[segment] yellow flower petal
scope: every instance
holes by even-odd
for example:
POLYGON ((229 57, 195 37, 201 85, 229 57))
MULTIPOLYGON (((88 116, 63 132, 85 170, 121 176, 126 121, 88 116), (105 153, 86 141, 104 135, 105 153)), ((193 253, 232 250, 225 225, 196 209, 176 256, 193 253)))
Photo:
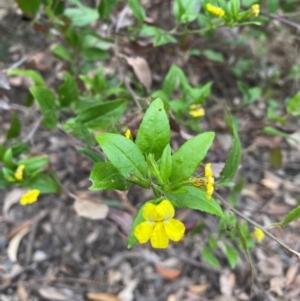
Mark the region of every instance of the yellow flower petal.
POLYGON ((254 232, 251 233, 251 236, 255 239, 256 239, 259 244, 263 239, 264 239, 265 235, 263 231, 264 230, 259 229, 261 228, 255 227, 254 228, 254 232))
POLYGON ((207 163, 205 166, 205 177, 208 178, 213 176, 213 173, 211 167, 211 163, 207 163))
POLYGON ((136 226, 136 227, 134 231, 134 235, 141 244, 144 243, 146 243, 150 238, 154 228, 155 224, 154 222, 145 221, 136 226))
POLYGON ((150 239, 151 244, 153 248, 155 248, 164 249, 168 247, 169 241, 168 237, 167 237, 163 222, 156 222, 151 236, 150 239))
POLYGON ((146 203, 143 210, 143 216, 145 220, 152 221, 158 221, 163 219, 161 217, 159 220, 159 215, 157 211, 157 206, 151 203, 146 203))
POLYGON ((39 197, 40 191, 37 189, 33 189, 28 191, 21 197, 20 202, 21 205, 25 205, 33 203, 36 201, 37 201, 38 195, 39 197))
POLYGON ((183 236, 185 231, 185 227, 183 223, 180 221, 176 219, 171 219, 169 220, 164 222, 164 225, 167 237, 171 240, 175 241, 179 241, 183 236))
POLYGON ((132 130, 128 129, 127 130, 124 135, 125 135, 126 138, 132 140, 133 140, 132 136, 131 131, 132 130))
POLYGON ((255 17, 256 16, 257 17, 259 15, 260 11, 260 6, 258 4, 255 4, 251 6, 252 10, 252 11, 255 17))
POLYGON ((175 213, 174 207, 173 206, 169 200, 164 200, 156 206, 156 209, 159 215, 159 218, 162 217, 162 219, 158 220, 155 221, 166 220, 167 220, 174 217, 175 213))
POLYGON ((23 179, 23 172, 25 168, 25 165, 23 164, 21 165, 19 165, 16 170, 14 176, 15 174, 15 178, 20 181, 21 180, 23 179))
POLYGON ((225 11, 223 9, 213 5, 209 3, 206 6, 207 11, 217 16, 218 17, 223 17, 225 15, 225 11))

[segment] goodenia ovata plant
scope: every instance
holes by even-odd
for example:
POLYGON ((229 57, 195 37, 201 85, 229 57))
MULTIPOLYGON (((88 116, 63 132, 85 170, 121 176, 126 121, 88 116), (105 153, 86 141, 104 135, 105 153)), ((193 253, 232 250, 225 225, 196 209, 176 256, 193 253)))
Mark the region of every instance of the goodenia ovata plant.
POLYGON ((133 223, 128 242, 128 248, 134 246, 137 242, 144 243, 149 240, 154 248, 167 248, 169 240, 178 241, 184 235, 183 224, 173 218, 175 213, 174 208, 189 208, 205 212, 222 217, 224 213, 217 201, 212 197, 214 180, 211 169, 210 164, 206 165, 204 177, 193 177, 194 173, 205 157, 213 141, 215 133, 211 132, 202 133, 185 142, 179 149, 172 154, 170 143, 171 134, 168 116, 165 110, 163 101, 158 97, 150 105, 145 114, 137 133, 136 140, 132 140, 128 132, 125 136, 112 133, 104 133, 95 137, 97 141, 108 159, 108 162, 100 162, 96 163, 89 177, 93 184, 90 190, 98 190, 111 189, 126 190, 133 184, 152 190, 156 198, 148 201, 140 208, 133 223))

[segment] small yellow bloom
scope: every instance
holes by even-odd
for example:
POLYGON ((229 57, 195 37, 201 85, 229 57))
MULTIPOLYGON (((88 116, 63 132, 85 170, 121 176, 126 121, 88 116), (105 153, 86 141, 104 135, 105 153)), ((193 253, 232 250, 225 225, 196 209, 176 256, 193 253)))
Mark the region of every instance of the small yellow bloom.
POLYGON ((130 129, 127 129, 127 130, 124 135, 125 135, 126 138, 132 140, 133 140, 132 135, 130 129))
POLYGON ((254 232, 251 233, 251 236, 255 239, 256 239, 258 243, 259 243, 264 239, 265 235, 263 231, 259 228, 258 227, 254 227, 254 232))
POLYGON ((30 204, 36 202, 38 197, 40 193, 41 192, 37 189, 33 189, 28 191, 22 196, 20 200, 20 204, 24 206, 28 204, 30 204))
POLYGON ((25 168, 25 165, 23 164, 21 165, 19 165, 16 170, 14 176, 15 174, 15 178, 20 181, 21 180, 23 179, 23 172, 25 168))
POLYGON ((193 117, 198 118, 196 117, 201 117, 205 115, 205 111, 202 107, 202 106, 197 104, 193 104, 189 107, 190 109, 189 114, 193 117))
POLYGON ((260 6, 257 4, 253 4, 251 8, 252 8, 252 12, 255 17, 257 17, 259 15, 260 11, 260 6))
POLYGON ((146 243, 150 239, 151 244, 153 248, 158 248, 163 249, 168 248, 169 240, 178 241, 183 237, 185 231, 185 227, 183 223, 178 220, 173 218, 175 214, 174 208, 170 201, 165 199, 157 205, 150 203, 145 204, 143 211, 143 218, 146 220, 135 227, 134 234, 139 243, 146 243))
POLYGON ((206 6, 207 11, 218 17, 223 17, 225 15, 225 11, 223 9, 213 5, 209 3, 206 6))
POLYGON ((210 199, 214 191, 214 180, 213 173, 211 167, 211 163, 207 163, 205 166, 205 177, 207 181, 206 188, 206 198, 209 199, 210 199))

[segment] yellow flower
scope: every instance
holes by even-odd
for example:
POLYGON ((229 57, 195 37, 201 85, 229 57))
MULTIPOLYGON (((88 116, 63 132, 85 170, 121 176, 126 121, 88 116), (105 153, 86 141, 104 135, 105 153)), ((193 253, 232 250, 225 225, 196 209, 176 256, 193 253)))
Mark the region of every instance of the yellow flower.
POLYGON ((23 179, 23 172, 25 168, 25 165, 23 164, 21 165, 19 165, 16 170, 14 176, 15 174, 15 178, 20 181, 21 180, 23 179))
POLYGON ((259 243, 264 239, 265 235, 263 231, 259 228, 258 227, 254 227, 254 232, 251 233, 251 236, 255 239, 256 239, 258 243, 259 243))
POLYGON ((185 227, 183 223, 177 219, 173 219, 175 212, 174 208, 170 201, 165 199, 157 205, 151 203, 147 203, 144 207, 143 212, 143 217, 145 220, 136 227, 134 231, 135 236, 140 243, 146 243, 150 239, 151 244, 153 248, 158 248, 163 249, 167 248, 169 243, 169 239, 173 241, 179 241, 183 236, 185 231, 185 227))
POLYGON ((132 140, 133 140, 132 135, 130 129, 127 129, 127 130, 124 135, 125 135, 126 138, 132 140))
POLYGON ((206 188, 206 198, 209 199, 210 199, 214 191, 214 180, 213 173, 211 167, 211 163, 207 163, 205 166, 205 177, 207 181, 206 188))
POLYGON ((40 193, 41 192, 37 189, 33 189, 28 191, 22 196, 20 200, 20 204, 26 206, 24 205, 30 204, 36 202, 38 197, 40 193))
POLYGON ((225 11, 223 9, 213 5, 209 3, 206 6, 207 11, 218 17, 223 17, 225 15, 225 11))
POLYGON ((201 117, 205 115, 205 111, 202 107, 202 106, 197 104, 193 104, 189 107, 190 109, 189 114, 193 117, 201 117))
POLYGON ((257 4, 253 4, 251 8, 252 8, 252 12, 256 18, 259 14, 260 12, 260 6, 257 4))

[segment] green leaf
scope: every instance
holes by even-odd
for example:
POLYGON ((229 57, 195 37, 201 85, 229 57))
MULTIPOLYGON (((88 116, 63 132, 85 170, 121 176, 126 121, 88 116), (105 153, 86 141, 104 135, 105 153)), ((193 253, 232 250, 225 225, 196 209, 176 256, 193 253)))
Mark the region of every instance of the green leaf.
POLYGON ((73 78, 69 73, 66 73, 65 76, 64 82, 58 89, 59 102, 61 107, 67 107, 73 102, 78 100, 78 87, 76 82, 73 78))
POLYGON ((230 265, 231 269, 234 269, 236 266, 238 258, 238 252, 232 247, 228 245, 226 245, 226 256, 230 265))
POLYGON ((73 53, 62 45, 60 44, 56 44, 51 47, 51 50, 53 54, 54 55, 60 59, 68 62, 72 62, 73 58, 73 53))
POLYGON ((176 0, 174 4, 173 11, 176 18, 179 22, 186 23, 191 22, 197 18, 199 12, 200 6, 200 0, 176 0))
POLYGON ((278 10, 279 6, 279 0, 267 0, 267 11, 270 13, 274 13, 276 14, 278 10))
POLYGON ((37 13, 39 9, 40 5, 40 0, 17 0, 18 5, 20 9, 21 9, 24 14, 33 15, 37 13))
POLYGON ((177 40, 172 36, 164 32, 159 32, 155 35, 154 42, 154 47, 156 47, 171 43, 177 43, 177 40))
POLYGON ((20 135, 21 129, 21 124, 17 115, 14 111, 12 114, 11 124, 6 136, 6 140, 7 140, 18 137, 20 135))
POLYGON ((192 175, 195 171, 206 155, 208 150, 211 145, 214 138, 215 134, 214 132, 205 132, 207 133, 200 134, 194 137, 187 141, 173 154, 172 159, 172 173, 169 181, 178 181, 186 179, 192 175))
POLYGON ((111 15, 114 9, 116 2, 116 0, 101 0, 99 5, 98 10, 100 17, 103 18, 108 19, 111 15))
POLYGON ((285 133, 285 132, 278 130, 276 128, 269 126, 267 126, 263 128, 263 133, 273 136, 277 136, 292 140, 293 141, 297 144, 299 144, 298 140, 293 137, 290 135, 285 133))
POLYGON ((218 258, 213 254, 209 248, 205 246, 203 249, 201 254, 203 258, 207 263, 216 268, 219 268, 220 266, 220 264, 218 258))
POLYGON ((138 225, 144 221, 143 214, 143 210, 146 203, 142 206, 141 206, 135 218, 131 227, 130 233, 128 239, 128 243, 127 248, 129 249, 133 247, 138 241, 136 237, 134 235, 134 231, 137 225, 138 225))
POLYGON ((295 116, 299 116, 300 114, 300 92, 298 92, 295 96, 290 99, 287 106, 287 112, 292 115, 295 116))
POLYGON ((217 62, 224 62, 224 57, 222 53, 212 50, 208 49, 203 51, 203 55, 209 60, 217 62))
POLYGON ((115 189, 124 191, 128 189, 128 185, 126 180, 125 179, 115 167, 109 162, 99 162, 94 165, 94 166, 91 172, 90 177, 90 181, 92 181, 93 185, 88 189, 93 190, 115 189))
POLYGON ((172 65, 164 79, 162 90, 164 91, 167 96, 170 96, 173 91, 174 91, 176 85, 179 69, 180 71, 182 70, 178 67, 174 65, 172 65))
POLYGON ((56 97, 52 91, 45 87, 35 86, 34 86, 29 89, 31 93, 37 101, 39 104, 41 112, 44 118, 43 122, 44 126, 50 129, 52 129, 56 127, 57 121, 57 116, 55 108, 55 101, 56 97))
POLYGON ((25 159, 19 160, 17 163, 18 166, 23 164, 24 166, 25 164, 25 172, 30 173, 28 174, 34 173, 41 170, 43 167, 49 163, 49 157, 46 155, 42 156, 37 156, 25 159))
POLYGON ((206 200, 206 193, 205 191, 192 186, 185 186, 175 191, 171 191, 166 193, 167 198, 171 201, 174 206, 181 208, 188 208, 198 210, 222 217, 223 216, 223 212, 220 206, 217 201, 212 198, 206 200))
POLYGON ((110 124, 114 124, 123 113, 125 109, 127 104, 126 100, 120 99, 121 100, 110 101, 88 108, 80 112, 76 120, 77 121, 82 123, 88 127, 94 129, 98 129, 109 126, 110 124))
POLYGON ((36 86, 45 86, 45 83, 43 79, 39 73, 33 70, 17 69, 18 68, 8 71, 7 75, 11 76, 15 75, 27 77, 31 78, 34 82, 36 86))
POLYGON ((252 286, 254 279, 254 269, 250 252, 247 244, 247 240, 245 235, 240 226, 238 222, 236 222, 236 227, 242 246, 246 253, 249 261, 251 272, 251 286, 252 286))
POLYGON ((14 169, 16 165, 13 161, 13 155, 12 148, 8 148, 5 152, 3 156, 3 162, 5 166, 9 168, 14 169))
POLYGON ((146 15, 145 11, 141 4, 139 0, 129 0, 129 6, 133 14, 139 22, 140 23, 142 23, 146 15))
POLYGON ((2 145, 0 143, 0 161, 3 161, 3 158, 6 151, 6 148, 2 145))
POLYGON ((35 189, 39 189, 42 194, 57 193, 60 191, 60 187, 58 184, 51 175, 45 174, 38 174, 35 178, 31 179, 31 180, 27 185, 28 188, 35 189))
POLYGON ((136 146, 134 142, 121 135, 109 133, 105 133, 97 136, 96 135, 96 139, 103 150, 105 154, 111 162, 121 174, 125 178, 131 174, 142 177, 147 175, 147 165, 143 155, 139 148, 136 146))
POLYGON ((153 26, 149 26, 144 24, 143 25, 139 33, 141 37, 147 37, 154 38, 154 45, 155 47, 163 45, 169 43, 177 43, 177 40, 172 36, 168 34, 168 33, 161 29, 153 26))
POLYGON ((170 140, 170 129, 169 120, 164 108, 164 105, 161 99, 158 98, 152 102, 146 112, 140 125, 137 135, 135 143, 139 147, 143 154, 154 154, 156 160, 159 159, 164 149, 170 140))
POLYGON ((282 222, 272 224, 272 226, 276 226, 282 228, 286 226, 289 223, 299 218, 300 216, 300 205, 292 210, 287 214, 282 222))
POLYGON ((161 177, 163 181, 167 181, 171 175, 172 171, 172 161, 171 152, 171 148, 169 144, 167 144, 164 150, 160 160, 159 169, 161 177))
POLYGON ((104 160, 102 156, 98 153, 87 148, 79 148, 78 151, 90 159, 94 162, 96 163, 99 162, 103 162, 104 160))
POLYGON ((78 8, 69 8, 65 9, 65 15, 71 20, 73 25, 76 26, 85 26, 97 20, 99 17, 97 10, 89 8, 89 7, 82 6, 78 8))
POLYGON ((242 153, 241 149, 241 145, 238 133, 231 117, 229 113, 228 114, 228 115, 230 123, 230 127, 232 128, 233 136, 233 141, 231 150, 227 159, 224 167, 220 174, 221 176, 221 182, 226 182, 232 179, 234 176, 240 164, 241 160, 242 153))

